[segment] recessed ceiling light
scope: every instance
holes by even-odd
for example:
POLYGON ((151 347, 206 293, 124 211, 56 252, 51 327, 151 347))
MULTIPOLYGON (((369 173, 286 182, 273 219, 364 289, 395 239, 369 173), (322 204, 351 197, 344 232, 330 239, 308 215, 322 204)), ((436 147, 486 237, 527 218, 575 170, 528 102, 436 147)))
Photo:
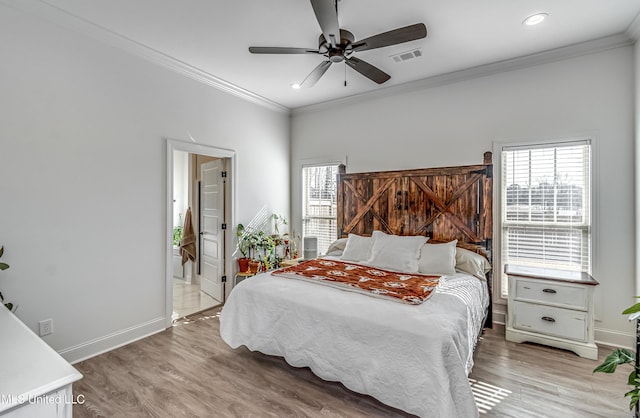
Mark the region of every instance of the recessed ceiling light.
POLYGON ((295 83, 291 84, 291 87, 294 89, 300 89, 301 87, 302 86, 298 83, 295 83))
POLYGON ((545 20, 548 16, 548 14, 546 13, 538 13, 528 17, 522 22, 524 25, 531 26, 536 25, 540 23, 545 20))

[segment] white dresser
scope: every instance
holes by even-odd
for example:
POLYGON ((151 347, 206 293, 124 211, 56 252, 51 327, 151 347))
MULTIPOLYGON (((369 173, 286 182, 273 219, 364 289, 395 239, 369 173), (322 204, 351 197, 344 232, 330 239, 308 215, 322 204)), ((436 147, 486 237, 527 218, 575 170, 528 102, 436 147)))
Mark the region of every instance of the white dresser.
POLYGON ((594 288, 599 283, 586 273, 510 265, 505 265, 505 271, 509 280, 509 291, 506 336, 507 341, 520 342, 527 341, 547 345, 572 351, 582 357, 597 360, 598 349, 594 341, 594 288))
POLYGON ((72 384, 83 376, 8 310, 0 305, 0 418, 39 417, 72 418, 72 404, 85 401, 81 395, 73 399, 72 384))

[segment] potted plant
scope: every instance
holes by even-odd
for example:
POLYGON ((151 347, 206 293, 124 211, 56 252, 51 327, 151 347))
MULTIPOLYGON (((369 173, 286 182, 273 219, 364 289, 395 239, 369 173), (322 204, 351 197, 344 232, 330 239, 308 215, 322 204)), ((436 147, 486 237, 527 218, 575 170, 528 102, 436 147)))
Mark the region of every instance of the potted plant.
POLYGON ((267 236, 264 231, 260 230, 255 230, 250 233, 248 237, 250 245, 250 255, 251 261, 249 262, 249 266, 250 272, 255 274, 261 270, 263 266, 263 260, 266 249, 265 241, 267 240, 267 236))
POLYGON ((624 314, 629 316, 629 321, 636 320, 636 349, 635 354, 632 350, 617 348, 604 360, 604 362, 592 371, 594 372, 614 373, 619 365, 629 364, 633 367, 627 378, 627 383, 633 388, 623 395, 630 397, 630 410, 634 410, 634 418, 640 418, 640 410, 639 406, 640 394, 640 362, 638 356, 640 353, 640 303, 636 303, 622 312, 624 314))
POLYGON ((249 231, 246 230, 243 224, 238 224, 236 233, 238 240, 238 250, 242 256, 237 259, 240 272, 245 272, 249 271, 250 254, 251 244, 251 239, 249 236, 249 231))
MULTIPOLYGON (((14 307, 12 303, 8 302, 4 303, 4 298, 1 292, 0 293, 0 303, 3 303, 5 307, 11 311, 13 311, 14 307)), ((3 262, 0 262, 0 270, 5 270, 9 268, 9 265, 3 262)), ((4 250, 3 246, 0 246, 0 257, 2 257, 4 250)))
POLYGON ((288 224, 286 218, 273 213, 272 218, 274 221, 274 234, 270 234, 260 229, 250 227, 246 227, 242 224, 238 224, 236 233, 238 238, 238 251, 242 257, 238 258, 239 268, 241 272, 248 271, 255 274, 261 269, 268 270, 279 267, 280 263, 284 256, 282 247, 286 238, 280 235, 280 226, 288 224), (248 267, 244 266, 247 262, 248 267))
POLYGON ((267 236, 264 231, 254 229, 249 227, 245 227, 240 223, 237 228, 238 244, 238 250, 242 256, 239 260, 238 258, 240 271, 256 273, 260 267, 262 258, 262 255, 265 251, 265 241, 267 236), (244 266, 247 262, 248 267, 244 266))
POLYGON ((265 270, 268 270, 280 267, 280 264, 283 259, 289 257, 289 245, 290 241, 288 232, 281 233, 280 227, 288 224, 287 218, 281 215, 273 214, 272 217, 274 223, 273 228, 274 234, 268 235, 263 233, 258 238, 259 244, 258 244, 262 257, 262 263, 265 270))
POLYGON ((183 235, 183 227, 181 226, 175 226, 173 230, 173 245, 179 247, 181 243, 183 235))
POLYGON ((183 232, 182 219, 182 215, 181 213, 178 215, 179 219, 179 224, 173 228, 173 245, 177 247, 179 247, 181 243, 183 236, 184 230, 183 232))
POLYGON ((274 268, 278 268, 282 259, 282 258, 278 252, 278 246, 282 244, 282 240, 279 235, 271 235, 267 236, 265 235, 262 241, 261 246, 263 253, 263 261, 265 270, 269 270, 274 268))

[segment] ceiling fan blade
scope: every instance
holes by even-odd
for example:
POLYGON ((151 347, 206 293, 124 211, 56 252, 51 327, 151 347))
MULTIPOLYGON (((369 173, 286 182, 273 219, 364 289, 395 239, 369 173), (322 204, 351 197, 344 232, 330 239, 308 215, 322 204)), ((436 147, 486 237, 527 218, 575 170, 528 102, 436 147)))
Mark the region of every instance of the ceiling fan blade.
POLYGON ((249 47, 249 52, 256 54, 297 54, 320 53, 317 49, 300 48, 280 47, 249 47))
POLYGON ((364 76, 379 84, 381 84, 387 81, 392 77, 378 68, 372 65, 365 61, 359 59, 355 57, 352 57, 344 61, 345 63, 358 72, 364 76))
POLYGON ((419 23, 379 34, 353 43, 352 46, 354 51, 360 51, 384 47, 398 44, 424 38, 427 36, 427 31, 426 27, 423 23, 419 23))
POLYGON ((321 78, 331 65, 333 63, 330 61, 324 61, 319 64, 303 81, 300 85, 300 87, 304 87, 306 88, 311 87, 316 84, 319 79, 321 78))
POLYGON ((326 40, 334 47, 340 43, 340 31, 335 0, 310 0, 320 27, 326 40))

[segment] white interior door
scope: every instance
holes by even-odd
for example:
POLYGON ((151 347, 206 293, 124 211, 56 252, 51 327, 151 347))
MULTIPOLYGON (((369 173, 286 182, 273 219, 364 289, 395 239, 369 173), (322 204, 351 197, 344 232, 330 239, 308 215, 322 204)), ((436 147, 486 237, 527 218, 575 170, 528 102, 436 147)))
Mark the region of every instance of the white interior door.
POLYGON ((200 276, 201 290, 219 301, 223 301, 223 290, 222 277, 224 269, 223 251, 224 241, 222 226, 224 219, 224 180, 222 176, 223 166, 223 160, 219 159, 201 165, 200 173, 201 183, 200 238, 200 245, 201 265, 200 276))

